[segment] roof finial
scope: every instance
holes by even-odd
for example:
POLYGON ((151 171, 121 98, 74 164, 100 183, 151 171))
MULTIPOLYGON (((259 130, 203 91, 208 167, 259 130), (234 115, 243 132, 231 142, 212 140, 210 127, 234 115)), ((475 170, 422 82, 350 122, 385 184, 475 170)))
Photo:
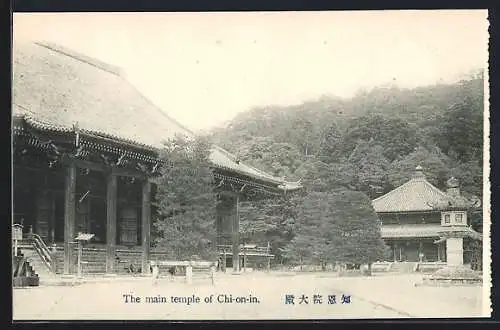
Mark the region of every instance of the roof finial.
POLYGON ((450 195, 455 197, 460 196, 459 180, 454 177, 452 177, 448 180, 447 181, 447 193, 450 195))
POLYGON ((424 175, 422 166, 418 165, 415 169, 415 172, 413 176, 414 179, 425 179, 425 173, 424 175))
POLYGON ((459 187, 459 180, 454 177, 451 177, 447 182, 448 189, 449 188, 455 188, 459 187))

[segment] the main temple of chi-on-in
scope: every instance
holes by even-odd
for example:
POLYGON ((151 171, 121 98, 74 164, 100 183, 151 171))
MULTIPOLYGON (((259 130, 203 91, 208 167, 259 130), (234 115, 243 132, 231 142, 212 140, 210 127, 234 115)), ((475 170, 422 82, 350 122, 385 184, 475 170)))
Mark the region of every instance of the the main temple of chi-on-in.
MULTIPOLYGON (((150 272, 149 261, 162 259, 164 252, 151 250, 152 201, 155 191, 154 178, 162 164, 158 156, 165 140, 177 134, 192 136, 191 132, 156 107, 127 82, 122 71, 115 67, 56 45, 36 42, 14 42, 13 58, 13 224, 22 224, 25 234, 19 246, 25 255, 31 255, 31 264, 39 274, 50 268, 49 273, 76 274, 77 234, 94 234, 83 250, 84 272, 115 274, 133 269, 150 272)), ((214 184, 222 201, 218 205, 217 227, 220 252, 237 272, 240 268, 243 252, 239 237, 238 199, 243 198, 264 198, 300 189, 300 184, 287 182, 242 163, 227 151, 214 146, 210 154, 215 180, 214 184)), ((268 258, 272 257, 270 250, 255 253, 268 258)))
POLYGON ((381 231, 382 237, 391 250, 389 261, 393 263, 391 270, 410 271, 420 268, 437 269, 446 265, 467 265, 475 269, 480 269, 482 258, 481 251, 482 233, 481 222, 477 228, 472 228, 470 216, 478 212, 480 205, 479 201, 465 198, 460 192, 458 179, 454 178, 448 179, 446 191, 442 191, 428 181, 421 166, 417 166, 413 176, 409 181, 380 197, 373 200, 372 204, 382 223, 381 231))

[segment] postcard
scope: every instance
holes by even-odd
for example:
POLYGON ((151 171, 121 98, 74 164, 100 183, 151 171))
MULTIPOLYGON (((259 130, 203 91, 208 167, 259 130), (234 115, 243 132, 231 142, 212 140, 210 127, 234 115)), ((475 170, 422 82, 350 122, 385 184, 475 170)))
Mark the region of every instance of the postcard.
POLYGON ((488 10, 440 10, 382 11, 135 13, 13 13, 12 102, 12 280, 14 321, 65 320, 222 320, 387 319, 490 317, 492 309, 490 299, 491 273, 489 153, 488 10))

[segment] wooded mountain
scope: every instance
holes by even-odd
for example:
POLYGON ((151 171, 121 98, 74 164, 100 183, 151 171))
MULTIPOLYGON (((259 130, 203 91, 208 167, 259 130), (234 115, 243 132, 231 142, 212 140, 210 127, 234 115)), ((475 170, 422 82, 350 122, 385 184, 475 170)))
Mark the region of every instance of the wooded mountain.
MULTIPOLYGON (((377 246, 380 242, 375 218, 368 216, 373 210, 370 201, 409 180, 417 165, 422 166, 429 181, 444 191, 446 180, 453 176, 459 179, 462 193, 469 197, 482 198, 482 188, 484 85, 483 72, 478 72, 455 84, 440 84, 406 90, 395 86, 375 88, 369 91, 359 91, 353 98, 345 99, 327 96, 298 105, 257 107, 237 115, 227 127, 213 131, 211 137, 213 142, 238 155, 241 160, 288 180, 301 180, 305 189, 298 195, 291 198, 253 204, 248 202, 240 205, 242 228, 246 233, 255 234, 253 239, 261 242, 272 241, 273 250, 279 260, 291 261, 305 258, 312 262, 319 260, 344 260, 345 255, 332 253, 336 250, 329 245, 330 237, 323 237, 318 231, 321 227, 308 225, 311 221, 320 223, 325 228, 338 228, 338 236, 350 225, 344 221, 345 215, 351 215, 351 225, 367 217, 371 219, 369 229, 358 242, 373 242, 365 246, 359 245, 356 259, 378 249, 372 260, 381 255, 383 248, 377 246), (315 209, 314 205, 342 205, 336 214, 315 209), (337 200, 338 196, 351 196, 357 202, 347 203, 337 200), (320 252, 329 251, 328 259, 320 252), (334 191, 344 191, 346 195, 339 194, 334 191)), ((471 217, 475 228, 482 221, 482 217, 471 217)))
POLYGON ((355 172, 351 184, 372 197, 379 195, 402 183, 419 163, 434 184, 442 189, 446 178, 453 175, 460 179, 464 192, 481 196, 482 176, 482 165, 484 90, 483 75, 481 71, 455 84, 440 84, 412 89, 404 89, 393 86, 375 88, 370 91, 360 91, 350 99, 323 97, 318 100, 305 102, 301 105, 257 107, 237 115, 227 127, 213 131, 212 138, 215 143, 239 155, 240 159, 279 176, 284 176, 291 180, 301 179, 301 166, 312 158, 331 164, 352 166, 355 172))

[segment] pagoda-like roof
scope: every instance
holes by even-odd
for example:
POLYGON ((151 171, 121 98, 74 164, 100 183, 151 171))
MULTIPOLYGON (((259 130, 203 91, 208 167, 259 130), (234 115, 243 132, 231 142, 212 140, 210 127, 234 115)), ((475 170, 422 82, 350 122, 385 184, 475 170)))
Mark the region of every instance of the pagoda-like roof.
POLYGON ((461 196, 453 196, 446 193, 437 188, 427 181, 419 165, 412 179, 384 195, 373 200, 372 205, 377 213, 395 213, 418 212, 429 212, 436 211, 448 208, 467 208, 467 201, 461 196))
MULTIPOLYGON (((146 150, 159 151, 166 140, 180 134, 190 137, 195 136, 191 131, 172 118, 142 95, 132 84, 128 82, 121 69, 54 44, 16 40, 13 45, 13 119, 22 121, 38 129, 63 132, 73 132, 76 124, 79 131, 123 143, 130 144, 146 150)), ((299 184, 285 181, 238 161, 235 156, 214 145, 210 158, 214 166, 259 180, 275 184, 282 190, 294 190, 300 188, 299 184)))

